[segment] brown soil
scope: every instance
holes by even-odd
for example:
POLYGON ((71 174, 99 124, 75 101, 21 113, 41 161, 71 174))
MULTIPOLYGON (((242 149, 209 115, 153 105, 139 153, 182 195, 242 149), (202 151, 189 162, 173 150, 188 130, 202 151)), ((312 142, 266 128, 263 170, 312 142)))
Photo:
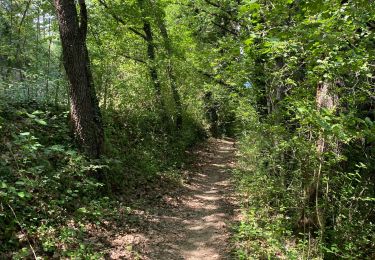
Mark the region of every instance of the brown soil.
POLYGON ((101 230, 102 236, 98 238, 98 229, 95 236, 102 245, 108 259, 158 259, 162 260, 187 259, 195 260, 230 259, 230 245, 229 240, 230 234, 229 229, 234 220, 235 204, 234 193, 230 182, 231 170, 234 166, 234 156, 235 150, 233 141, 228 139, 224 140, 210 139, 206 144, 198 148, 193 152, 196 158, 194 163, 185 170, 186 181, 178 189, 163 195, 153 203, 140 207, 127 216, 126 222, 134 218, 133 228, 126 223, 122 228, 120 223, 115 223, 116 227, 109 223, 109 228, 101 230))

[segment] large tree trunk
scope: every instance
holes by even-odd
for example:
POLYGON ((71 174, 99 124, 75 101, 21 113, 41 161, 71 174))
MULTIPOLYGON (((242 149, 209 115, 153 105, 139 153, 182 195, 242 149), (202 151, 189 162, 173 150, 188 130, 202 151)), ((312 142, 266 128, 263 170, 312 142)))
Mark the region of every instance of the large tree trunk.
POLYGON ((73 126, 75 137, 83 152, 91 158, 97 158, 102 154, 104 137, 100 111, 93 83, 86 43, 87 27, 87 12, 84 0, 79 0, 80 10, 80 19, 78 16, 75 0, 54 0, 58 18, 61 40, 62 44, 64 65, 70 84, 69 95, 70 97, 71 119, 73 126))

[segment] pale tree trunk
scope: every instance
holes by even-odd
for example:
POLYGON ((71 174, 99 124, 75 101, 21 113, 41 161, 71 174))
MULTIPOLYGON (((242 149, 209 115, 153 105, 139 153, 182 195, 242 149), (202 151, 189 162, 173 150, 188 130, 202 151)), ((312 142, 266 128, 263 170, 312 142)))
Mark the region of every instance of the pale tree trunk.
MULTIPOLYGON (((321 130, 316 142, 316 150, 318 158, 318 163, 314 170, 313 178, 305 188, 305 204, 302 216, 300 221, 304 220, 299 224, 303 224, 305 230, 308 224, 311 227, 316 227, 320 229, 321 234, 323 234, 325 225, 325 216, 324 208, 319 200, 323 195, 320 187, 323 176, 324 157, 324 153, 330 150, 335 153, 339 153, 339 145, 337 141, 332 143, 331 139, 329 144, 324 135, 323 129, 321 130), (315 214, 307 216, 304 212, 306 207, 315 208, 315 214)), ((335 84, 327 82, 320 82, 317 87, 316 96, 316 106, 319 111, 326 109, 332 112, 336 111, 338 104, 338 96, 334 92, 335 84)))
POLYGON ((60 34, 62 44, 64 65, 70 85, 69 94, 70 99, 71 117, 75 137, 83 152, 91 158, 97 158, 102 154, 104 139, 103 129, 101 115, 93 83, 86 43, 87 25, 87 12, 84 0, 79 0, 80 10, 80 20, 78 17, 75 0, 54 0, 58 18, 60 34))
MULTIPOLYGON (((316 145, 319 163, 317 168, 314 171, 314 178, 313 183, 315 190, 315 207, 316 217, 317 223, 320 229, 324 229, 324 215, 319 204, 319 186, 321 181, 322 175, 322 168, 324 161, 323 154, 326 150, 326 141, 323 132, 320 132, 316 145)), ((328 109, 330 110, 334 109, 335 105, 335 99, 331 92, 332 90, 332 85, 326 82, 322 82, 318 84, 316 96, 316 104, 318 110, 324 109, 328 109)))
POLYGON ((46 94, 46 100, 49 100, 48 96, 49 88, 49 80, 50 72, 51 54, 51 47, 52 43, 51 32, 51 18, 49 18, 48 21, 48 34, 49 38, 48 47, 48 56, 47 65, 46 89, 45 88, 46 94))
MULTIPOLYGON (((324 162, 323 153, 329 150, 335 153, 339 153, 339 143, 336 141, 332 143, 332 140, 329 146, 325 138, 323 132, 320 132, 316 147, 319 159, 319 163, 318 167, 315 171, 314 178, 316 192, 315 203, 318 226, 322 229, 324 228, 324 210, 320 209, 318 201, 319 196, 319 187, 322 177, 322 167, 324 162)), ((335 112, 337 110, 338 102, 338 96, 334 92, 335 84, 332 83, 322 82, 318 84, 316 98, 316 103, 318 110, 325 109, 335 112)))

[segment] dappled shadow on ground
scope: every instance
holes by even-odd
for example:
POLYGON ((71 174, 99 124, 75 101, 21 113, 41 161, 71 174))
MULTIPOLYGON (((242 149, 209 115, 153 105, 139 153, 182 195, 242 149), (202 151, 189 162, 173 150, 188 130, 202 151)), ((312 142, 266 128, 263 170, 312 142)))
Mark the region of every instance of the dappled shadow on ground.
POLYGON ((106 251, 108 259, 177 259, 229 259, 230 250, 228 241, 229 237, 229 226, 233 220, 235 206, 230 179, 231 170, 234 165, 234 144, 232 140, 221 140, 211 139, 206 145, 201 147, 194 152, 197 160, 190 168, 186 170, 187 178, 183 186, 157 198, 149 198, 139 205, 130 213, 124 213, 124 218, 109 222, 99 230, 92 228, 92 239, 106 251))

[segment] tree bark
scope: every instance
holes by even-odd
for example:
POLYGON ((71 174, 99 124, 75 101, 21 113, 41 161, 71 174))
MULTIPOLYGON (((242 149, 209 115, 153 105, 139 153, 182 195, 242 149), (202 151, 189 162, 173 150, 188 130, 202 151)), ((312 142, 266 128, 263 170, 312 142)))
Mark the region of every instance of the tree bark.
POLYGON ((72 125, 75 137, 82 151, 90 158, 99 158, 103 151, 104 136, 101 115, 93 83, 88 53, 86 44, 87 28, 87 10, 84 0, 79 0, 80 14, 78 15, 75 0, 54 0, 54 2, 58 18, 59 28, 63 53, 63 59, 64 65, 70 85, 69 93, 72 125))

